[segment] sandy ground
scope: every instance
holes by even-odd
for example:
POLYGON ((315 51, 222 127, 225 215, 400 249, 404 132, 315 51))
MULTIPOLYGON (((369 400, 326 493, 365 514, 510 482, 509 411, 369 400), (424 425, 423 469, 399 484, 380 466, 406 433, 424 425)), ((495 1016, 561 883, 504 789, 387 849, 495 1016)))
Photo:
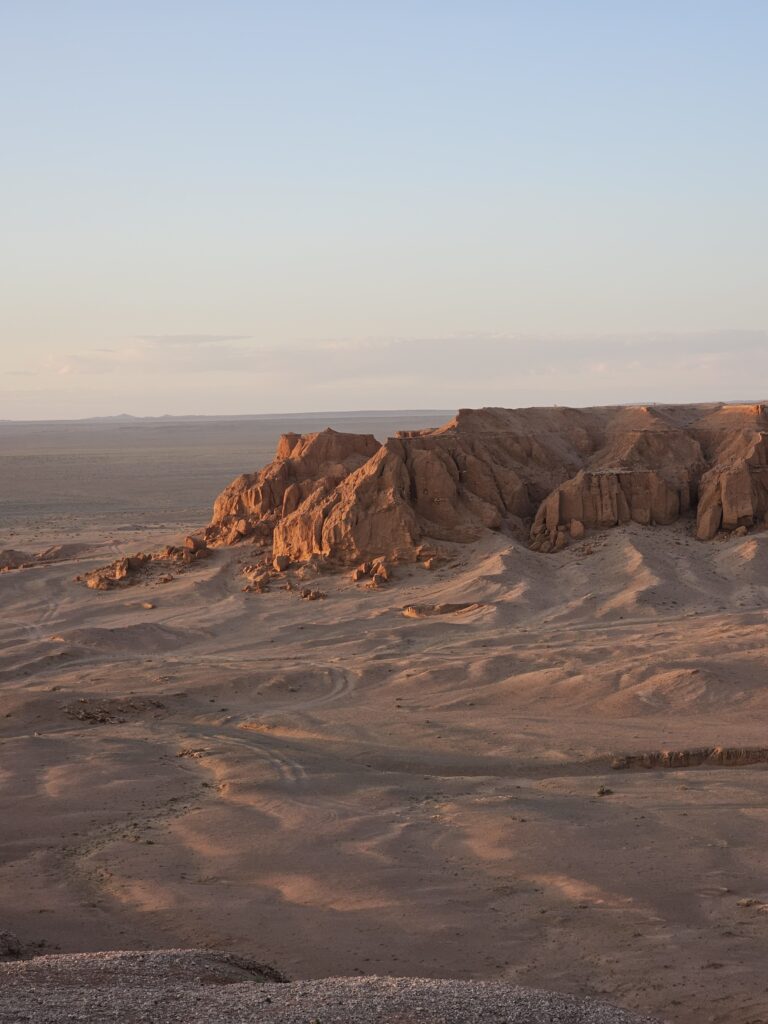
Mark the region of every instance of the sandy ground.
MULTIPOLYGON (((162 526, 99 537, 97 526, 83 532, 87 548, 68 561, 0 574, 0 925, 52 951, 177 947, 224 949, 275 964, 293 978, 373 974, 492 980, 596 997, 671 1021, 740 1024, 768 1020, 768 769, 764 766, 623 772, 610 769, 612 754, 709 745, 766 745, 766 625, 768 621, 768 533, 701 545, 681 523, 666 529, 625 528, 594 536, 556 556, 541 556, 502 536, 465 549, 440 570, 401 568, 388 588, 374 593, 342 576, 320 576, 325 601, 303 602, 295 592, 243 593, 239 571, 248 549, 223 550, 162 586, 152 582, 102 594, 71 582, 74 575, 169 536, 162 526), (478 607, 444 616, 405 618, 403 606, 471 602, 478 607)), ((12 546, 32 549, 61 538, 18 521, 12 546)))

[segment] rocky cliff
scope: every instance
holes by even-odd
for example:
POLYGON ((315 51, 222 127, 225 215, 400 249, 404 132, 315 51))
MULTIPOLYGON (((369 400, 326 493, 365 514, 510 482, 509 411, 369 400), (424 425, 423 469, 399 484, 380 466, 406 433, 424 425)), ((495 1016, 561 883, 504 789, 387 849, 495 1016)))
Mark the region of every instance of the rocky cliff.
POLYGON ((463 410, 445 426, 422 432, 403 432, 381 444, 372 436, 325 431, 305 436, 283 435, 273 462, 258 472, 239 477, 217 498, 206 538, 209 544, 230 544, 246 538, 271 547, 274 556, 297 562, 320 557, 343 564, 382 556, 403 561, 427 557, 447 542, 471 542, 490 530, 529 535, 532 546, 541 552, 559 549, 591 528, 608 528, 632 521, 646 525, 667 524, 695 512, 698 538, 710 539, 719 531, 762 524, 768 511, 768 416, 764 405, 717 405, 699 406, 610 407, 587 409, 552 408, 463 410))

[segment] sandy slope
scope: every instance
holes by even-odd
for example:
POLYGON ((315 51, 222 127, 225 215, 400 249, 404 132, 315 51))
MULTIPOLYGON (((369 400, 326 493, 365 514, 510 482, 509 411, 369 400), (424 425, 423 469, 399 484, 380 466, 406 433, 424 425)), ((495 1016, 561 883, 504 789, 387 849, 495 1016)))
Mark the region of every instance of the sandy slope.
POLYGON ((328 599, 308 604, 292 592, 242 594, 237 549, 222 551, 170 582, 101 593, 74 585, 71 577, 105 561, 103 549, 60 563, 0 575, 0 884, 3 927, 66 951, 173 946, 211 947, 268 960, 298 979, 357 973, 500 980, 601 998, 676 1021, 746 1022, 768 1017, 763 965, 768 951, 768 913, 739 899, 768 900, 765 766, 618 773, 610 768, 611 754, 703 745, 765 746, 765 630, 768 617, 768 533, 700 545, 682 525, 649 530, 634 526, 594 536, 556 556, 540 556, 505 538, 457 551, 455 563, 435 572, 402 568, 389 588, 373 593, 332 575, 319 577, 328 599), (474 602, 478 607, 446 616, 404 617, 403 606, 474 602))

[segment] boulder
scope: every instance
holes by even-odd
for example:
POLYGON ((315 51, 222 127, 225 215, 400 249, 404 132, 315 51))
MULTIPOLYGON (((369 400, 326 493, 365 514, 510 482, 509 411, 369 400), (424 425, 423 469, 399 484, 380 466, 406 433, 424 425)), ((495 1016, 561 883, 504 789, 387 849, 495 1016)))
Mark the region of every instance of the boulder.
POLYGON ((388 582, 392 577, 392 569, 385 559, 379 558, 372 563, 371 574, 374 578, 378 577, 381 582, 388 582))
POLYGON ((94 573, 92 574, 88 574, 85 578, 86 586, 91 589, 103 591, 113 588, 115 582, 112 578, 94 573))
POLYGON ((573 540, 581 540, 585 535, 585 527, 582 521, 575 519, 571 519, 569 529, 570 535, 573 540))

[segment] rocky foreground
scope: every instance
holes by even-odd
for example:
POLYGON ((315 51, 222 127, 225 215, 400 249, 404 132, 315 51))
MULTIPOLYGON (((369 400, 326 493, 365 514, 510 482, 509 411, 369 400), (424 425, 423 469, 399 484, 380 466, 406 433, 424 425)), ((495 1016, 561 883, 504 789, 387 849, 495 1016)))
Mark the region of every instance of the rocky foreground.
POLYGON ((510 1024, 654 1024, 651 1020, 607 1004, 500 983, 402 978, 332 978, 315 981, 285 983, 275 969, 229 954, 192 950, 167 950, 148 952, 112 952, 38 957, 31 960, 0 963, 0 1023, 5 1024, 60 1024, 63 1020, 80 1024, 254 1024, 364 1024, 497 1024, 502 1020, 510 1024))
POLYGON ((539 552, 559 550, 591 528, 604 529, 632 521, 645 525, 666 525, 695 512, 697 538, 708 541, 719 533, 763 525, 768 511, 768 413, 765 405, 718 405, 617 407, 585 409, 554 408, 461 410, 456 417, 438 429, 403 432, 381 444, 371 435, 338 433, 330 429, 311 435, 284 434, 273 462, 260 471, 238 477, 217 499, 206 539, 211 545, 236 543, 245 538, 271 547, 274 558, 300 562, 318 558, 349 564, 378 557, 412 562, 440 552, 441 544, 474 542, 490 531, 504 531, 528 541, 539 552))

